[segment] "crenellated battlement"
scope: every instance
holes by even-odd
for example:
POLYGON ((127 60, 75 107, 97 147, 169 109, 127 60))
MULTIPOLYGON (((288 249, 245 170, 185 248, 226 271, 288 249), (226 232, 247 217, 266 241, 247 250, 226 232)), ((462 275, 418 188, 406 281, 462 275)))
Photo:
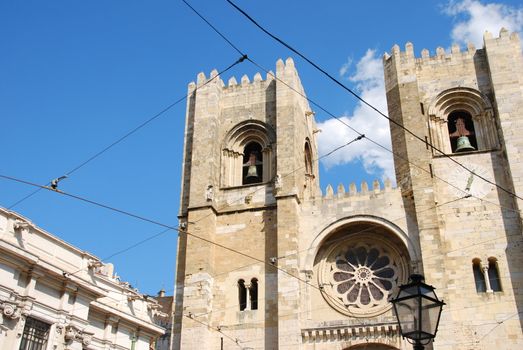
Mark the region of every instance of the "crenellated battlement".
POLYGON ((335 193, 333 186, 330 184, 327 185, 323 199, 326 200, 340 198, 352 197, 361 196, 367 196, 382 193, 386 193, 391 192, 397 190, 394 188, 392 188, 392 184, 389 179, 385 179, 382 187, 380 180, 373 180, 371 188, 366 181, 361 182, 359 192, 356 183, 351 182, 347 191, 344 185, 340 183, 337 187, 337 191, 335 193))
POLYGON ((466 50, 462 51, 460 46, 454 43, 451 47, 450 52, 442 47, 437 47, 435 50, 435 55, 431 56, 428 49, 422 49, 420 58, 415 57, 413 44, 411 42, 407 42, 405 46, 405 51, 402 51, 398 45, 394 45, 391 50, 391 54, 385 53, 383 57, 385 64, 392 60, 392 57, 401 64, 408 63, 416 63, 417 65, 430 64, 441 62, 447 63, 449 60, 453 61, 473 58, 477 51, 475 47, 472 43, 468 43, 466 50))
MULTIPOLYGON (((190 92, 197 87, 201 87, 205 84, 208 86, 215 86, 217 85, 223 88, 224 92, 235 91, 242 88, 251 87, 263 88, 267 87, 270 83, 276 79, 289 80, 284 77, 293 78, 290 80, 299 82, 299 77, 295 67, 293 59, 289 57, 284 61, 280 58, 276 63, 276 74, 272 71, 268 71, 263 79, 262 74, 258 72, 254 74, 252 80, 245 73, 239 80, 234 76, 230 77, 225 85, 225 83, 218 74, 217 70, 213 69, 207 78, 205 72, 200 72, 197 76, 196 83, 194 80, 187 85, 190 92), (212 78, 213 81, 209 83, 212 78)), ((293 87, 299 87, 302 93, 301 83, 298 85, 292 84, 293 87)))
MULTIPOLYGON (((401 66, 416 64, 416 66, 431 65, 441 63, 457 63, 461 60, 469 60, 473 58, 476 53, 482 53, 484 49, 477 49, 473 43, 468 43, 464 51, 458 44, 453 44, 449 50, 439 46, 435 50, 435 54, 431 56, 430 51, 425 48, 421 51, 421 57, 415 57, 414 46, 410 41, 405 44, 405 50, 401 51, 400 47, 397 44, 393 46, 390 53, 385 53, 383 57, 384 64, 387 65, 394 61, 401 66)), ((506 44, 512 45, 516 47, 520 47, 520 39, 517 32, 510 33, 505 28, 501 28, 498 38, 494 38, 490 32, 486 31, 483 36, 484 42, 494 42, 495 45, 506 44)))

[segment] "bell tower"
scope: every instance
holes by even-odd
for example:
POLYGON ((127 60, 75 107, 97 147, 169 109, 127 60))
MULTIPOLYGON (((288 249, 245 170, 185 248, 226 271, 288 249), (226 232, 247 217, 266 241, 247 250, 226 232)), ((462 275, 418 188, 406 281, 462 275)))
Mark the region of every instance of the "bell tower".
MULTIPOLYGON (((434 286, 444 286, 438 292, 452 310, 443 313, 438 339, 446 339, 442 349, 463 347, 456 342, 446 340, 468 338, 472 344, 481 343, 481 348, 516 348, 518 343, 503 344, 494 338, 482 338, 482 323, 505 314, 517 314, 523 306, 523 295, 521 289, 523 266, 523 254, 518 246, 522 236, 521 219, 522 201, 513 194, 523 195, 521 153, 523 149, 523 139, 518 131, 523 125, 523 118, 520 112, 523 107, 523 63, 519 37, 503 29, 497 38, 485 32, 483 49, 477 49, 470 43, 464 52, 455 44, 449 52, 437 47, 435 56, 430 56, 428 49, 422 50, 420 58, 415 57, 413 45, 408 42, 403 52, 396 46, 384 58, 385 78, 389 116, 395 123, 390 123, 397 183, 400 187, 411 234, 421 254, 417 267, 434 286), (417 139, 410 132, 422 138, 417 139)), ((497 336, 505 339, 521 337, 521 325, 518 317, 511 320, 513 326, 499 327, 497 336)), ((442 345, 434 343, 435 350, 442 345)))
MULTIPOLYGON (((315 123, 292 58, 276 63, 276 74, 269 72, 264 80, 258 72, 251 81, 244 75, 239 82, 232 76, 226 85, 214 70, 209 77, 200 72, 196 83, 189 83, 188 91, 181 198, 179 220, 186 233, 180 233, 178 247, 176 281, 176 300, 174 330, 174 349, 220 349, 222 338, 225 343, 258 339, 247 346, 275 349, 281 346, 298 344, 302 338, 290 326, 298 321, 299 288, 295 280, 275 268, 277 257, 298 251, 299 206, 301 201, 315 197, 319 191, 315 123)), ((299 275, 298 261, 285 266, 286 271, 299 275)), ((232 348, 233 344, 225 344, 224 348, 232 348)))

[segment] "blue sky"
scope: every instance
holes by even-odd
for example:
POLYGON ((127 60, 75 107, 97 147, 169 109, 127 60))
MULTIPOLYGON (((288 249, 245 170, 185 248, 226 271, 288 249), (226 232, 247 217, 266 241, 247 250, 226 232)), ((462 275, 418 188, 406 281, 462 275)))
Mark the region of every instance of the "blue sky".
MULTIPOLYGON (((0 5, 0 109, 2 158, 0 173, 44 185, 52 179, 67 173, 116 140, 184 95, 188 85, 201 70, 208 75, 213 68, 221 70, 240 57, 180 1, 141 2, 137 1, 2 1, 0 5)), ((237 4, 270 29, 385 112, 381 64, 381 56, 396 43, 403 47, 407 41, 413 42, 416 54, 426 47, 433 55, 437 46, 448 48, 455 41, 463 46, 470 41, 481 47, 482 32, 487 29, 497 35, 501 26, 522 33, 523 11, 519 1, 484 2, 472 1, 410 1, 258 1, 236 0, 237 4)), ((59 187, 65 191, 175 226, 178 214, 185 106, 183 101, 122 142, 71 174, 59 187)), ((387 121, 365 108, 306 63, 256 29, 222 0, 209 1, 193 0, 192 4, 239 47, 261 66, 274 70, 277 58, 293 57, 308 96, 331 112, 384 145, 390 145, 387 121)), ((41 191, 13 208, 47 231, 103 259, 137 242, 161 232, 163 228, 47 191, 41 191)), ((177 234, 171 231, 108 260, 116 265, 117 273, 144 293, 154 294, 162 287, 172 294, 177 234)), ((393 173, 391 154, 370 146, 364 140, 334 154, 321 163, 321 187, 383 178, 393 173)), ((320 138, 320 155, 355 137, 348 129, 318 110, 316 118, 322 131, 320 138)), ((0 206, 9 207, 35 189, 0 178, 0 206)), ((222 77, 225 82, 233 75, 238 80, 246 73, 251 79, 258 70, 247 61, 238 65, 222 77)))

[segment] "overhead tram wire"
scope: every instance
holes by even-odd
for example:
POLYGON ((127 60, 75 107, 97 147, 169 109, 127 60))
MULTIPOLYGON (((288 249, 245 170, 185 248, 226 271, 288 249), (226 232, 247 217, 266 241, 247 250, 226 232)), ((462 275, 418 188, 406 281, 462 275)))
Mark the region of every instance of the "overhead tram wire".
POLYGON ((225 36, 212 24, 204 17, 193 7, 185 0, 182 0, 185 4, 187 6, 198 16, 209 26, 224 40, 235 50, 241 55, 244 56, 246 55, 235 45, 225 36))
MULTIPOLYGON (((173 230, 186 233, 186 231, 180 231, 180 228, 168 227, 164 230, 140 241, 132 245, 114 253, 102 259, 104 261, 110 258, 123 253, 131 249, 155 238, 170 230, 173 230)), ((11 180, 38 187, 38 190, 44 189, 70 196, 75 197, 66 193, 63 191, 54 189, 46 185, 44 186, 0 174, 0 178, 11 180)), ((365 137, 363 134, 358 137, 342 145, 315 159, 316 161, 328 156, 337 151, 365 137)), ((154 221, 149 221, 146 219, 118 209, 107 206, 103 206, 107 209, 112 209, 126 215, 130 215, 138 219, 147 221, 154 224, 161 225, 161 224, 154 221)), ((284 175, 283 174, 282 179, 305 167, 301 166, 284 175)), ((84 268, 73 272, 74 273, 66 273, 69 275, 73 275, 86 269, 84 268)), ((257 189, 245 195, 247 196, 254 194, 261 189, 257 189)), ((197 223, 210 215, 206 215, 194 222, 197 223)), ((242 197, 232 202, 240 201, 244 198, 242 197)), ((97 204, 93 200, 88 202, 92 204, 97 204)), ((257 261, 255 264, 260 262, 267 263, 264 261, 257 261)), ((75 199, 81 199, 80 197, 75 199)))
MULTIPOLYGON (((175 229, 178 231, 179 231, 179 229, 175 229)), ((267 262, 261 261, 265 263, 267 262)), ((294 277, 296 276, 290 275, 294 277)), ((201 237, 196 237, 199 238, 201 237)), ((245 56, 244 58, 246 58, 245 56)), ((169 229, 171 229, 170 227, 169 229)), ((185 231, 184 233, 186 233, 185 231)), ((284 272, 286 272, 285 270, 284 272)), ((252 61, 251 60, 251 62, 252 62, 252 61)), ((331 151, 331 153, 332 153, 332 152, 331 151)), ((213 244, 214 244, 214 243, 213 242, 213 244)), ((251 258, 252 258, 252 257, 251 256, 251 258)), ((287 273, 288 275, 288 272, 287 273)))
MULTIPOLYGON (((313 161, 318 161, 324 158, 329 156, 335 152, 340 150, 350 145, 355 142, 360 140, 366 137, 365 134, 360 134, 356 138, 349 141, 341 145, 336 147, 330 151, 318 157, 313 159, 313 161)), ((235 203, 243 201, 247 196, 253 195, 259 191, 264 190, 264 188, 258 188, 242 196, 240 196, 236 199, 226 204, 222 207, 218 209, 219 211, 225 209, 235 203)), ((291 175, 297 171, 305 168, 305 165, 302 165, 283 175, 281 177, 282 180, 291 175)), ((208 213, 192 222, 197 223, 210 216, 212 214, 208 213)))
MULTIPOLYGON (((196 314, 191 313, 187 314, 182 313, 182 317, 186 317, 192 319, 201 324, 206 326, 210 329, 219 333, 222 333, 224 336, 237 343, 247 343, 259 340, 260 339, 252 339, 248 341, 243 341, 238 338, 229 336, 219 327, 214 327, 209 324, 196 319, 201 317, 225 311, 232 308, 239 307, 239 304, 235 304, 221 309, 213 310, 211 312, 196 314)), ((501 303, 501 301, 493 301, 495 302, 490 302, 479 305, 460 307, 456 307, 445 310, 449 311, 455 311, 476 308, 490 307, 501 303)), ((478 324, 473 326, 478 327, 488 325, 496 325, 493 330, 508 320, 516 316, 514 313, 513 315, 501 321, 478 324)), ((330 306, 326 305, 308 310, 300 311, 299 314, 304 314, 315 311, 330 309, 330 306)), ((107 297, 118 303, 122 301, 108 295, 107 297)), ((305 287, 300 287, 297 289, 293 289, 292 292, 304 290, 305 287)), ((293 315, 295 313, 289 313, 280 316, 284 317, 293 315)), ((311 284, 307 282, 306 286, 311 286, 311 284)), ((369 326, 370 325, 365 323, 361 325, 369 326)), ((266 300, 264 297, 258 300, 266 300)), ((486 337, 476 341, 479 342, 486 337)))
MULTIPOLYGON (((135 243, 102 259, 103 262, 113 257, 119 255, 132 249, 157 237, 173 229, 169 227, 153 235, 135 243)), ((339 150, 351 144, 356 141, 362 140, 365 136, 363 133, 354 139, 343 144, 335 148, 319 157, 313 160, 317 161, 321 159, 329 156, 339 150)), ((304 168, 306 166, 301 166, 284 175, 283 174, 282 179, 284 179, 299 170, 304 168)), ((246 196, 252 195, 261 190, 262 189, 257 189, 245 195, 246 196)), ((197 219, 194 223, 196 223, 204 219, 210 215, 206 215, 201 218, 197 219)), ((244 197, 241 197, 232 202, 233 203, 244 200, 244 197)), ((7 179, 13 180, 15 179, 7 176, 1 175, 0 176, 7 179)), ((85 269, 80 269, 70 274, 75 274, 85 269)), ((453 200, 452 202, 465 198, 464 197, 453 200)), ((65 192, 61 191, 55 191, 57 192, 65 194, 65 192)), ((47 186, 44 186, 45 189, 51 189, 47 186)), ((223 209, 231 204, 228 204, 222 208, 223 209)), ((257 262, 248 265, 253 265, 259 263, 257 262)), ((43 189, 41 186, 39 190, 43 189)))
MULTIPOLYGON (((293 90, 313 104, 327 113, 355 132, 361 134, 356 130, 328 111, 320 105, 316 103, 301 93, 297 91, 274 75, 265 69, 255 62, 252 58, 248 58, 249 61, 263 70, 267 73, 272 75, 273 77, 281 82, 288 87, 293 90)), ((519 211, 512 208, 506 208, 496 203, 491 202, 487 200, 473 196, 469 193, 460 188, 458 188, 454 185, 443 179, 436 176, 435 177, 451 186, 452 187, 464 193, 464 196, 446 203, 442 203, 441 205, 448 204, 466 198, 473 197, 487 203, 498 206, 502 209, 514 211, 519 213, 519 211)), ((236 50, 237 48, 223 35, 192 7, 190 7, 194 12, 208 24, 225 40, 236 50)), ((382 145, 376 142, 369 138, 369 141, 399 157, 403 159, 403 157, 395 154, 395 153, 382 145)), ((408 162, 413 165, 417 168, 430 174, 430 171, 423 168, 413 163, 409 160, 405 159, 408 162)), ((501 237, 497 237, 494 239, 498 239, 501 237)))
POLYGON ((422 138, 400 123, 391 118, 382 112, 351 89, 330 74, 299 51, 288 44, 270 32, 261 25, 243 10, 230 0, 225 0, 233 7, 263 32, 279 43, 299 56, 327 77, 337 85, 352 95, 362 103, 373 110, 381 116, 402 129, 417 139, 464 169, 486 182, 498 188, 504 192, 521 200, 523 200, 523 198, 513 192, 475 172, 464 165, 432 144, 427 140, 422 138))
MULTIPOLYGON (((45 189, 65 195, 85 202, 127 215, 132 217, 162 226, 168 228, 154 236, 157 236, 171 229, 187 235, 204 241, 208 243, 251 259, 263 264, 270 266, 301 282, 306 284, 317 290, 321 291, 321 287, 311 284, 307 281, 270 262, 254 257, 208 239, 203 238, 199 236, 178 228, 164 224, 154 220, 116 208, 71 194, 49 188, 49 187, 36 184, 4 175, 0 175, 0 177, 10 180, 45 189)), ((113 256, 128 250, 133 247, 141 243, 139 243, 112 255, 113 256)), ((464 197, 458 199, 447 202, 440 205, 444 205, 460 199, 466 198, 464 197)), ((66 274, 67 275, 71 275, 80 271, 66 274)), ((142 243, 148 240, 147 239, 142 241, 142 243)))
MULTIPOLYGON (((47 186, 41 185, 28 181, 1 174, 0 177, 8 180, 51 191, 92 205, 96 206, 134 218, 146 222, 160 226, 170 230, 176 231, 180 234, 185 234, 189 237, 193 237, 202 241, 253 260, 268 266, 270 266, 292 278, 294 278, 303 283, 308 283, 307 281, 270 262, 250 255, 203 237, 199 236, 181 228, 173 226, 136 214, 92 200, 76 195, 59 190, 53 189, 47 186)), ((356 138, 335 149, 324 156, 327 156, 361 139, 365 136, 361 135, 356 138)), ((283 178, 304 167, 299 167, 281 177, 283 178)), ((321 290, 319 287, 314 286, 312 287, 321 290)), ((199 221, 204 218, 197 220, 199 221)))
MULTIPOLYGON (((446 180, 434 174, 428 169, 426 169, 421 166, 414 163, 410 160, 377 142, 367 136, 367 138, 370 142, 392 154, 402 160, 407 162, 416 168, 428 174, 452 187, 457 190, 463 193, 466 198, 473 197, 483 202, 498 206, 503 209, 516 212, 521 215, 520 211, 513 208, 504 207, 498 204, 476 196, 472 195, 469 193, 446 180)), ((267 74, 271 75, 272 77, 289 88, 296 93, 304 98, 309 102, 351 130, 359 135, 364 135, 337 116, 313 100, 291 86, 279 78, 273 73, 254 61, 250 56, 246 59, 267 74)), ((241 50, 235 45, 202 15, 194 7, 190 6, 186 0, 182 0, 185 4, 207 24, 221 37, 235 50, 241 53, 241 50)))
MULTIPOLYGON (((184 95, 157 113, 134 128, 110 144, 70 170, 64 175, 69 176, 86 165, 100 156, 107 151, 121 142, 147 125, 168 111, 179 103, 188 98, 188 94, 184 95)), ((212 77, 203 84, 195 88, 191 93, 195 92, 199 89, 213 81, 221 74, 225 73, 238 64, 241 63, 249 57, 241 52, 241 57, 217 74, 216 76, 212 77)), ((11 209, 39 192, 43 188, 39 188, 7 207, 7 209, 11 209)), ((50 182, 45 185, 50 186, 50 182)))
MULTIPOLYGON (((455 249, 447 251, 446 255, 455 251, 464 251, 473 247, 494 241, 499 239, 511 237, 519 237, 522 235, 516 234, 511 235, 500 235, 490 239, 478 242, 465 246, 461 246, 455 249)), ((276 257, 278 261, 291 257, 293 257, 307 251, 315 249, 319 249, 319 245, 315 245, 308 248, 300 250, 300 251, 282 256, 276 257)), ((211 276, 211 277, 215 278, 219 276, 249 267, 258 264, 257 262, 246 265, 230 270, 225 271, 211 276)), ((213 313, 219 312, 239 306, 241 304, 235 304, 224 308, 200 314, 194 315, 196 317, 201 317, 213 313)), ((447 205, 466 198, 467 197, 463 197, 445 202, 423 210, 424 211, 431 210, 435 208, 447 205)), ((352 235, 355 235, 368 232, 376 228, 372 226, 355 232, 351 232, 352 235)), ((341 237, 333 240, 329 240, 329 245, 346 240, 346 237, 341 237)), ((407 215, 403 215, 394 219, 390 219, 390 222, 394 223, 399 220, 406 219, 407 215)), ((424 257, 424 261, 426 261, 439 256, 440 255, 433 255, 428 257, 424 257)), ((303 288, 301 287, 292 291, 302 290, 303 288)), ((447 290, 447 288, 442 290, 447 290)))
MULTIPOLYGON (((265 265, 271 266, 277 270, 282 272, 289 276, 318 290, 321 291, 321 287, 311 284, 307 281, 270 262, 254 257, 210 240, 172 226, 166 225, 150 219, 134 214, 90 200, 60 191, 54 190, 48 187, 35 184, 22 180, 0 174, 0 177, 10 180, 19 182, 30 185, 39 187, 59 193, 80 200, 111 210, 142 220, 169 228, 154 236, 156 236, 171 229, 187 235, 204 241, 210 244, 220 247, 224 249, 249 258, 265 265)), ((465 198, 463 197, 458 199, 440 204, 443 205, 465 198)), ((129 249, 131 248, 113 254, 113 256, 129 249)), ((140 244, 148 240, 147 239, 138 244, 140 244)), ((73 273, 69 273, 65 275, 72 275, 73 273)), ((138 246, 136 244, 130 247, 138 246)), ((80 269, 74 273, 81 271, 80 269)), ((497 237, 493 239, 499 239, 497 237)), ((477 243, 476 245, 482 243, 477 243)), ((328 295, 329 298, 332 298, 328 295)))
MULTIPOLYGON (((113 256, 117 254, 123 253, 125 251, 137 245, 137 244, 133 246, 132 246, 129 248, 125 250, 119 252, 111 256, 113 256)), ((168 228, 168 229, 161 232, 161 233, 166 232, 172 228, 168 228)), ((334 150, 328 154, 326 155, 330 155, 329 154, 334 152, 336 150, 334 150)), ((342 147, 344 146, 340 146, 340 148, 342 147)), ((80 166, 86 165, 84 164, 80 166)), ((40 190, 43 188, 38 189, 40 190)), ((211 328, 213 327, 208 326, 211 328)), ((293 276, 292 274, 291 276, 293 276)), ((251 62, 252 62, 252 61, 251 60, 251 62)), ((208 82, 207 81, 207 83, 208 83, 208 82)), ((119 141, 118 140, 118 142, 119 142, 119 141)), ((111 147, 112 147, 112 146, 111 145, 111 147)), ((90 161, 90 160, 89 159, 89 161, 90 161)), ((75 170, 76 170, 76 169, 75 168, 75 170)), ((460 197, 460 199, 461 199, 461 198, 460 197)), ((178 230, 177 229, 177 231, 178 231, 178 230)), ((139 242, 139 244, 140 244, 140 243, 139 242)))
POLYGON ((223 332, 221 329, 213 327, 211 325, 192 317, 192 314, 184 314, 182 311, 182 316, 190 319, 198 323, 207 327, 212 330, 216 331, 235 343, 236 345, 242 349, 244 348, 239 344, 244 342, 237 338, 231 336, 223 332))
MULTIPOLYGON (((482 241, 473 243, 469 245, 465 246, 461 246, 457 248, 447 251, 446 254, 448 254, 457 251, 463 251, 474 247, 480 245, 494 241, 500 239, 511 237, 522 237, 518 234, 513 234, 511 235, 499 235, 495 237, 482 241)), ((320 247, 316 245, 299 251, 296 253, 289 254, 277 257, 277 261, 288 258, 307 251, 314 249, 318 249, 320 247)), ((212 276, 215 277, 235 271, 257 264, 256 262, 251 264, 245 265, 234 269, 222 272, 212 276)), ((464 196, 460 198, 436 205, 435 207, 440 207, 465 198, 464 196)), ((374 229, 374 227, 370 227, 365 229, 362 229, 356 232, 352 232, 352 234, 359 234, 367 232, 374 229)), ((344 237, 333 240, 329 241, 329 244, 333 244, 347 239, 344 237)), ((436 257, 439 257, 439 255, 431 255, 433 256, 424 257, 424 260, 429 260, 436 257)), ((394 222, 406 218, 406 215, 389 221, 394 222)), ((429 210, 433 209, 433 207, 424 210, 429 210)), ((521 243, 521 240, 515 243, 521 243)))
MULTIPOLYGON (((102 262, 105 262, 110 259, 114 257, 124 253, 134 248, 154 239, 162 235, 171 230, 170 228, 167 228, 153 235, 147 237, 126 247, 107 256, 101 259, 102 262)), ((71 273, 66 273, 66 275, 75 275, 80 272, 88 269, 88 267, 86 267, 77 270, 71 273)))
MULTIPOLYGON (((0 174, 0 178, 1 178, 39 188, 40 189, 45 189, 59 194, 85 202, 105 209, 120 213, 121 214, 132 217, 136 219, 150 223, 169 229, 195 237, 208 243, 216 245, 228 250, 234 251, 234 250, 225 246, 202 237, 197 236, 177 227, 162 223, 158 221, 114 207, 92 200, 60 190, 56 190, 44 185, 40 185, 32 182, 16 178, 11 176, 0 174)), ((361 139, 365 136, 361 135, 356 138, 332 150, 322 157, 325 157, 361 139)), ((304 167, 303 166, 297 168, 282 176, 282 178, 291 174, 304 167)), ((237 251, 237 253, 246 257, 252 257, 244 253, 237 251)), ((259 261, 265 262, 265 261, 255 258, 259 261)))
MULTIPOLYGON (((366 137, 367 140, 377 146, 390 153, 394 156, 412 165, 413 167, 430 175, 436 179, 463 193, 464 197, 457 198, 458 200, 466 198, 474 198, 486 203, 494 205, 506 210, 512 211, 521 214, 521 211, 513 208, 505 207, 497 203, 475 196, 461 188, 460 188, 448 181, 436 175, 429 170, 413 162, 407 158, 390 149, 367 136, 366 137)), ((310 103, 318 108, 354 132, 358 134, 362 135, 359 131, 354 128, 337 116, 325 108, 321 105, 294 88, 279 78, 273 73, 254 61, 250 56, 247 60, 266 73, 270 75, 275 79, 280 82, 305 99, 310 103)))

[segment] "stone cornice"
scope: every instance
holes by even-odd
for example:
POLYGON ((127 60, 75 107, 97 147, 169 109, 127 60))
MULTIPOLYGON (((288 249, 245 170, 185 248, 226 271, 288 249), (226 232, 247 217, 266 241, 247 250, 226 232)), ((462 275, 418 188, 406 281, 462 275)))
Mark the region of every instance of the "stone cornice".
POLYGON ((381 324, 358 325, 351 325, 329 326, 301 329, 302 343, 315 343, 332 342, 336 341, 341 342, 348 342, 351 344, 358 344, 360 341, 376 343, 395 344, 398 340, 400 336, 398 324, 394 323, 379 323, 381 324))
POLYGON ((97 301, 90 302, 90 306, 112 316, 118 317, 120 321, 123 320, 128 323, 135 325, 141 329, 147 331, 151 333, 155 336, 163 335, 166 332, 163 328, 152 323, 146 321, 142 319, 138 319, 136 316, 130 315, 126 313, 116 309, 97 301))
MULTIPOLYGON (((33 274, 37 274, 41 277, 52 278, 60 280, 64 279, 64 270, 42 259, 36 255, 20 248, 10 243, 0 239, 0 250, 3 256, 9 255, 14 256, 19 259, 26 262, 31 268, 33 274)), ((97 297, 105 296, 107 291, 74 275, 70 274, 66 274, 68 279, 69 279, 84 290, 93 294, 97 297)))

